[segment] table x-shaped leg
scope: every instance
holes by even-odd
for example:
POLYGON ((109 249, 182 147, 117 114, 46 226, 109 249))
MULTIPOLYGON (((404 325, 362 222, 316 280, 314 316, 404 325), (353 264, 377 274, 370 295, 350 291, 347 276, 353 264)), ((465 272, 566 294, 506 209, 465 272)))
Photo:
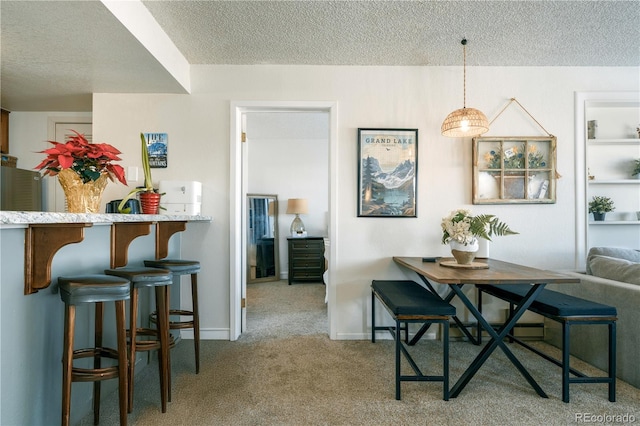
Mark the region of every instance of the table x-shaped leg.
MULTIPOLYGON (((480 341, 474 337, 468 330, 466 326, 462 323, 456 315, 452 316, 454 321, 458 327, 467 337, 473 344, 478 345, 480 341)), ((408 344, 411 345, 415 345, 420 339, 428 330, 432 323, 424 323, 408 344)), ((425 284, 429 290, 435 295, 441 297, 436 291, 428 279, 423 276, 419 274, 418 275, 425 284)), ((454 291, 450 289, 448 294, 442 299, 449 304, 456 295, 454 291)), ((460 287, 463 285, 459 285, 460 287)))
POLYGON ((481 351, 453 387, 449 396, 455 399, 496 348, 500 347, 504 353, 541 397, 548 398, 546 394, 520 362, 506 345, 503 340, 542 290, 545 286, 545 282, 533 285, 504 325, 497 331, 486 321, 482 315, 469 299, 464 294, 460 286, 456 285, 450 285, 450 287, 475 317, 481 325, 490 335, 491 339, 481 351))

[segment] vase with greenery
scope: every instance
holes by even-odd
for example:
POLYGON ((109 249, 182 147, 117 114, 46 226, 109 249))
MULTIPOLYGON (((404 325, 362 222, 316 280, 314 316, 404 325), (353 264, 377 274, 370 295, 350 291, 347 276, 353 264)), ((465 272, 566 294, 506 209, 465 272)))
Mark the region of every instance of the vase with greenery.
POLYGON ((121 213, 130 213, 130 208, 125 206, 128 200, 138 195, 140 199, 142 213, 147 214, 157 214, 159 205, 160 194, 154 189, 151 174, 151 170, 146 140, 143 133, 140 133, 141 143, 141 149, 142 167, 144 175, 144 182, 143 186, 132 189, 120 203, 117 210, 121 213))
POLYGON ((101 199, 101 195, 109 180, 113 181, 117 180, 125 185, 127 184, 123 167, 113 163, 122 159, 118 156, 121 152, 111 145, 103 143, 90 143, 83 134, 71 129, 75 135, 69 137, 67 142, 47 141, 54 146, 42 152, 48 155, 36 168, 40 171, 44 171, 43 175, 57 176, 64 191, 67 202, 67 211, 73 213, 98 213, 101 199))
POLYGON ((594 196, 588 205, 588 211, 594 215, 594 220, 599 221, 603 221, 607 212, 615 211, 614 203, 612 199, 608 197, 604 196, 594 196))
POLYGON ((491 242, 491 236, 496 236, 513 235, 518 233, 510 229, 509 226, 494 215, 485 214, 473 216, 469 210, 463 209, 459 209, 451 212, 447 217, 442 218, 441 227, 443 232, 442 239, 442 244, 449 244, 456 261, 461 264, 468 264, 472 262, 479 247, 478 238, 483 238, 491 242))

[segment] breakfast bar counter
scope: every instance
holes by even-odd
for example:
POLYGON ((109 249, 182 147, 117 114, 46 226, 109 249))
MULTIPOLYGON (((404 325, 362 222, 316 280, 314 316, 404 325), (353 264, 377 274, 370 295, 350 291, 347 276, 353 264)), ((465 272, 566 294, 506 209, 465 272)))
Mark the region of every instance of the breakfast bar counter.
POLYGON ((212 222, 211 216, 171 215, 124 214, 94 214, 47 212, 5 211, 0 211, 0 229, 14 227, 25 227, 30 224, 53 224, 78 223, 107 224, 125 222, 149 222, 172 221, 199 222, 212 222))
POLYGON ((49 286, 51 282, 51 266, 54 255, 63 247, 69 244, 82 242, 85 229, 96 224, 110 225, 112 229, 110 236, 110 267, 120 267, 126 265, 128 257, 128 247, 132 240, 140 236, 149 234, 151 224, 156 223, 157 229, 155 245, 155 258, 159 259, 168 256, 168 242, 172 235, 186 229, 186 223, 190 221, 201 221, 208 222, 212 219, 204 216, 166 215, 113 214, 93 214, 3 211, 0 214, 0 229, 11 228, 25 228, 24 273, 24 295, 32 294, 49 286))
MULTIPOLYGON (((205 228, 212 226, 213 218, 205 216, 124 214, 88 214, 0 211, 0 304, 2 344, 0 348, 0 375, 2 383, 2 417, 0 424, 49 424, 53 418, 59 418, 61 395, 61 363, 64 310, 57 288, 57 277, 102 273, 113 265, 143 266, 144 260, 164 257, 180 259, 185 240, 198 244, 205 228)), ((92 344, 93 313, 85 309, 77 312, 76 343, 80 348, 92 344)), ((72 422, 77 423, 83 415, 91 409, 91 384, 87 382, 85 390, 72 393, 72 422)), ((172 287, 171 301, 179 307, 181 302, 180 285, 172 287)), ((147 318, 150 313, 149 296, 145 294, 141 304, 145 310, 139 313, 141 318, 147 318)), ((116 388, 116 384, 106 380, 102 394, 107 395, 116 388)), ((104 334, 105 346, 114 342, 115 335, 104 334)), ((115 321, 110 308, 105 313, 105 322, 115 321)), ((143 369, 147 363, 140 362, 135 369, 143 369)))

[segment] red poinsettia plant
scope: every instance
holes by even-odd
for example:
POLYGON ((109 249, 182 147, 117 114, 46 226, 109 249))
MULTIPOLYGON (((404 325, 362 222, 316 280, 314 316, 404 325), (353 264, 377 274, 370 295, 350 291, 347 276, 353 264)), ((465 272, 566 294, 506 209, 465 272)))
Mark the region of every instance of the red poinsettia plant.
POLYGON ((105 172, 112 181, 117 180, 127 186, 123 167, 112 162, 121 160, 118 154, 122 153, 111 145, 104 143, 91 143, 81 134, 74 130, 70 130, 76 135, 70 137, 66 143, 62 143, 54 141, 48 141, 53 147, 40 152, 48 155, 36 168, 40 171, 45 170, 43 174, 53 176, 57 175, 61 170, 71 169, 82 179, 83 183, 96 180, 105 172))

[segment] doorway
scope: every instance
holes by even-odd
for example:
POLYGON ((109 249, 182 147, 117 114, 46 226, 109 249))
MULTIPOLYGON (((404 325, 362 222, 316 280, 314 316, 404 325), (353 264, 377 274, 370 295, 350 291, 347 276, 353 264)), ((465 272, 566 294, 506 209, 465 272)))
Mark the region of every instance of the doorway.
MULTIPOLYGON (((230 159, 231 169, 231 184, 230 223, 231 227, 230 284, 230 340, 237 340, 246 325, 246 309, 244 303, 246 299, 247 267, 246 244, 247 232, 245 220, 247 216, 245 200, 248 192, 248 169, 247 165, 248 153, 247 144, 242 142, 245 134, 246 114, 255 113, 277 113, 320 112, 329 116, 328 183, 329 190, 328 209, 326 216, 326 227, 331 247, 336 247, 337 243, 335 230, 336 218, 337 159, 336 151, 337 143, 337 104, 333 102, 261 102, 239 101, 231 103, 230 159)), ((335 338, 335 328, 332 312, 335 301, 335 291, 332 285, 336 262, 336 253, 333 249, 328 251, 329 264, 327 284, 327 308, 330 338, 335 338)))

